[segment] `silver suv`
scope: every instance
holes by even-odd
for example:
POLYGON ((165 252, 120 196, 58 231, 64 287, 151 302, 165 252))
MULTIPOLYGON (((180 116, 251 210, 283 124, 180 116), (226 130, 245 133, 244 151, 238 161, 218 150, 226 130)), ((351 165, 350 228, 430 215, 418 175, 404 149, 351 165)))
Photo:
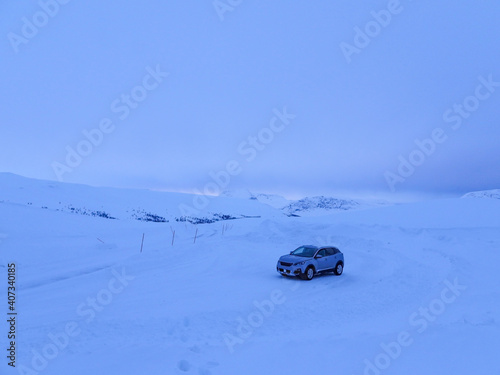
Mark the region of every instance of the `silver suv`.
POLYGON ((344 257, 342 252, 334 246, 325 246, 319 247, 312 245, 304 245, 291 252, 287 255, 281 256, 276 267, 278 272, 285 276, 298 276, 305 280, 311 280, 315 275, 328 272, 332 272, 336 275, 342 275, 344 264, 344 257))

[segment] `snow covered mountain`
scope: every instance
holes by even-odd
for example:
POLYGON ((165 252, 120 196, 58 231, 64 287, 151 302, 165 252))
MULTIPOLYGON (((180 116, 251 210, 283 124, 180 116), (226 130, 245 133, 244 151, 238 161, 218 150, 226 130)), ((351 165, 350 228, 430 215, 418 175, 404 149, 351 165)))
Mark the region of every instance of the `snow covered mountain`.
POLYGON ((389 205, 389 202, 381 201, 370 201, 362 200, 344 199, 321 196, 314 197, 308 197, 295 201, 291 202, 281 209, 289 216, 317 216, 326 214, 337 211, 342 211, 363 209, 389 205))
MULTIPOLYGON (((293 218, 253 199, 217 197, 199 212, 239 215, 239 220, 211 222, 201 225, 175 220, 177 203, 191 204, 192 196, 157 193, 138 190, 105 189, 32 180, 4 174, 0 179, 0 280, 5 280, 0 296, 7 308, 7 264, 16 263, 16 308, 20 315, 16 325, 15 369, 3 364, 2 374, 76 374, 228 375, 279 374, 287 372, 362 375, 499 373, 500 363, 497 352, 500 345, 500 199, 448 199, 379 207, 363 210, 331 210, 329 215, 293 218), (324 275, 309 282, 281 277, 275 270, 277 258, 302 244, 327 244, 338 246, 346 256, 343 276, 324 275), (169 218, 169 223, 137 220, 129 213, 132 206, 169 218), (76 215, 67 205, 92 210, 104 210, 120 220, 111 220, 98 215, 76 215)), ((5 333, 0 341, 5 350, 10 346, 5 333)), ((4 332, 9 332, 4 318, 4 332)))
POLYGON ((345 199, 321 196, 308 197, 297 200, 289 200, 279 195, 273 194, 255 194, 247 190, 241 191, 227 191, 222 194, 224 196, 255 200, 280 210, 287 216, 318 216, 328 214, 335 211, 340 210, 344 211, 348 210, 372 208, 391 204, 389 202, 380 200, 361 200, 345 199))
POLYGON ((464 195, 463 194, 463 198, 485 198, 496 199, 500 199, 500 189, 492 189, 494 190, 477 191, 468 193, 464 195))
POLYGON ((296 201, 290 201, 278 195, 264 194, 254 194, 247 190, 227 191, 217 197, 189 194, 132 189, 100 188, 89 186, 31 179, 7 173, 0 173, 0 201, 25 205, 51 210, 67 212, 110 219, 131 219, 156 222, 186 221, 196 224, 248 217, 273 217, 283 215, 322 215, 334 210, 345 210, 372 207, 374 204, 367 204, 357 201, 323 197, 306 198, 296 201))
POLYGON ((67 212, 110 219, 132 219, 145 221, 162 222, 187 221, 195 224, 257 216, 272 217, 281 214, 269 206, 247 199, 224 197, 215 197, 200 195, 132 189, 100 188, 83 185, 63 183, 31 179, 7 173, 0 173, 0 202, 21 204, 49 210, 67 212))

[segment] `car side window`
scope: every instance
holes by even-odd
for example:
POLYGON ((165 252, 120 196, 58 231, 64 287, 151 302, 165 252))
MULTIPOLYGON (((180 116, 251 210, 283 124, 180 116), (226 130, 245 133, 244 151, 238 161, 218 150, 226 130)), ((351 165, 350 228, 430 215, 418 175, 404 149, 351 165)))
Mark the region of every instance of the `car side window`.
POLYGON ((317 255, 326 256, 326 251, 327 250, 324 249, 320 250, 317 254, 317 255))
POLYGON ((333 248, 328 248, 327 247, 326 252, 328 256, 336 254, 335 253, 333 248))

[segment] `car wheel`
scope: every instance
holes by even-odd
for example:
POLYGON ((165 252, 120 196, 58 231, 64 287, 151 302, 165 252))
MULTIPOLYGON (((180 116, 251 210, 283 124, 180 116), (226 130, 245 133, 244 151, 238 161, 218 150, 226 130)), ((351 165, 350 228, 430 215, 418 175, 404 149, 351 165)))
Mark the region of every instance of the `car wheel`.
POLYGON ((334 274, 337 275, 341 275, 343 272, 343 264, 340 262, 338 262, 334 270, 334 274))
POLYGON ((302 274, 302 279, 306 280, 310 280, 313 279, 314 275, 314 268, 312 266, 308 266, 310 267, 307 267, 303 275, 302 274))

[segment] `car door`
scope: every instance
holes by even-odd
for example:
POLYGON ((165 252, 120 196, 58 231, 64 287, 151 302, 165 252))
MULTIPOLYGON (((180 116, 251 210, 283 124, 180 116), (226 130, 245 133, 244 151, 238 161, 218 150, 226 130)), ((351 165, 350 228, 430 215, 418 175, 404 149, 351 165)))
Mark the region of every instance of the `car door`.
POLYGON ((343 255, 338 248, 333 248, 334 254, 334 268, 338 261, 342 261, 343 263, 343 255))
POLYGON ((333 269, 335 266, 337 261, 334 248, 327 248, 325 249, 326 253, 326 257, 327 261, 326 264, 328 269, 333 269))
POLYGON ((326 269, 329 268, 328 265, 328 257, 325 249, 321 249, 316 253, 315 258, 316 259, 318 268, 317 271, 321 271, 326 269))

